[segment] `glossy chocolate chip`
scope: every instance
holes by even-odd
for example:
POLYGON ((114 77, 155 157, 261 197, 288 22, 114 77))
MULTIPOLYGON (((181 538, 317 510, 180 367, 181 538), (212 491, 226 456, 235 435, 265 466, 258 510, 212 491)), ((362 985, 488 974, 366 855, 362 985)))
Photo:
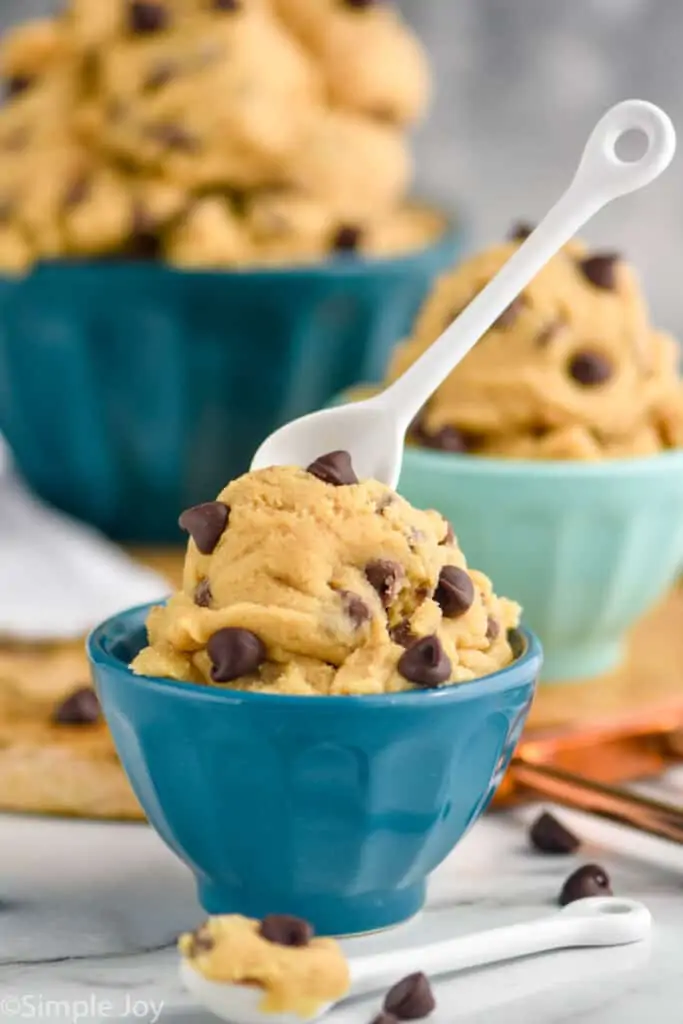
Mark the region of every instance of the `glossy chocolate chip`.
POLYGON ((418 639, 412 631, 409 620, 404 619, 389 631, 392 641, 405 648, 409 647, 418 639))
POLYGON ((367 564, 365 568, 365 575, 368 581, 378 594, 384 607, 388 607, 396 597, 400 590, 405 576, 405 571, 399 563, 389 560, 377 559, 367 564))
POLYGON ((451 523, 447 520, 445 520, 446 528, 446 532, 443 539, 440 541, 440 545, 450 545, 454 543, 455 537, 453 528, 451 523))
POLYGON ((350 225, 343 225, 335 233, 332 243, 333 250, 339 252, 355 252, 359 247, 362 235, 360 228, 350 225))
POLYGON ((144 81, 143 85, 143 89, 147 91, 154 91, 166 85, 176 76, 178 69, 177 65, 170 61, 163 61, 152 67, 144 81))
POLYGON ((207 652, 212 663, 211 676, 214 682, 228 682, 256 671, 266 658, 266 649, 261 639, 249 630, 236 627, 226 627, 213 634, 207 644, 207 652))
POLYGON ((91 182, 87 175, 83 174, 73 180, 67 189, 64 199, 64 207, 68 209, 81 204, 89 196, 91 188, 91 182))
POLYGON ((192 941, 190 951, 190 955, 194 957, 201 953, 212 951, 215 945, 215 941, 211 935, 207 925, 203 925, 192 933, 192 941))
POLYGON ((94 690, 90 687, 83 687, 75 690, 56 708, 53 714, 53 721, 58 724, 67 725, 82 725, 93 724, 99 721, 101 717, 101 710, 98 698, 94 690))
POLYGON ((314 931, 312 927, 307 921, 293 916, 272 914, 265 917, 261 923, 259 932, 262 938, 279 945, 290 947, 304 947, 308 945, 313 937, 314 931))
POLYGON ((445 618, 456 618, 467 612, 474 602, 475 589, 470 576, 466 570, 455 566, 447 565, 442 568, 434 595, 434 599, 441 608, 445 618))
POLYGON ((421 972, 416 972, 403 979, 393 986, 387 994, 384 1001, 384 1010, 402 1021, 424 1019, 437 1007, 428 978, 421 972))
POLYGON ((32 85, 35 79, 33 77, 24 75, 17 75, 7 78, 5 85, 5 93, 8 98, 13 98, 27 91, 32 85))
POLYGON ((579 839, 551 814, 547 812, 542 812, 532 825, 529 834, 532 847, 541 852, 551 854, 570 854, 576 851, 580 845, 579 839))
POLYGON ((490 641, 494 641, 499 637, 501 629, 500 624, 493 616, 489 615, 487 621, 486 638, 490 641))
POLYGON ((198 147, 196 138, 180 125, 170 122, 161 122, 148 127, 147 132, 148 137, 171 149, 194 153, 198 147))
POLYGON ((181 514, 178 521, 180 528, 188 532, 191 536, 199 551, 205 555, 211 554, 215 549, 229 522, 230 508, 222 502, 216 501, 201 504, 188 509, 181 514))
POLYGON ((408 648, 399 660, 397 667, 399 673, 407 680, 419 686, 427 688, 435 687, 451 678, 452 666, 437 636, 433 635, 418 640, 408 648))
POLYGON ((363 600, 358 595, 346 590, 341 590, 340 594, 344 607, 346 613, 356 628, 360 628, 365 623, 371 619, 371 610, 363 600))
POLYGON ((508 235, 509 240, 518 242, 522 242, 531 235, 534 229, 534 226, 527 222, 521 221, 514 224, 508 235))
POLYGON ((618 253, 609 253, 597 254, 580 261, 578 265, 580 270, 588 281, 595 286, 604 290, 615 290, 617 281, 616 268, 620 258, 618 253))
POLYGON ((613 371, 613 366, 607 357, 597 352, 586 351, 576 353, 570 360, 568 366, 569 375, 578 383, 585 387, 593 387, 604 383, 611 378, 613 371))
POLYGON ((353 485, 358 483, 358 479, 353 469, 350 454, 345 451, 339 450, 320 456, 306 468, 308 472, 325 483, 335 486, 353 485))
POLYGON ((144 0, 130 0, 128 7, 128 22, 129 30, 134 34, 152 34, 166 29, 169 24, 168 10, 160 3, 148 2, 144 0))
POLYGON ((609 877, 603 868, 595 864, 588 864, 580 868, 568 877, 564 884, 559 896, 559 902, 561 906, 565 906, 580 899, 601 896, 613 896, 609 877))
POLYGON ((493 327, 500 329, 507 329, 514 323, 524 307, 524 301, 521 296, 517 296, 503 312, 494 323, 493 327))
POLYGON ((203 577, 198 583, 194 592, 194 603, 200 607, 210 607, 212 603, 213 598, 209 580, 203 577))

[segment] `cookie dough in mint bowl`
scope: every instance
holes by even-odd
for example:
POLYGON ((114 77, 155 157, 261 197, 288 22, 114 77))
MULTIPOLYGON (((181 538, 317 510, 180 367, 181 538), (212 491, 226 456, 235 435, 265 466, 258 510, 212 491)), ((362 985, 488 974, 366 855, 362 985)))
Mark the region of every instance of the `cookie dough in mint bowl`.
POLYGON ((452 262, 459 248, 460 231, 435 209, 410 199, 412 164, 406 135, 427 108, 431 81, 423 49, 390 4, 320 0, 71 0, 61 15, 20 25, 2 37, 0 67, 8 97, 0 113, 0 423, 25 476, 41 496, 123 541, 176 542, 178 513, 247 468, 254 449, 277 425, 319 406, 356 379, 379 379, 391 346, 407 331, 434 276, 452 262))
POLYGON ((439 513, 416 510, 382 483, 357 480, 347 454, 324 454, 307 468, 283 467, 254 471, 235 480, 213 501, 185 511, 180 522, 190 534, 182 588, 162 606, 137 608, 112 618, 93 632, 88 647, 98 693, 123 765, 151 825, 194 873, 205 911, 259 917, 275 912, 302 916, 324 934, 352 934, 386 927, 412 917, 423 904, 427 879, 486 808, 504 774, 527 717, 541 663, 539 641, 519 624, 519 605, 495 593, 487 575, 469 567, 450 526, 439 513))
MULTIPOLYGON (((413 505, 436 508, 455 523, 464 551, 507 593, 513 594, 524 607, 525 618, 544 644, 544 680, 559 681, 591 678, 619 667, 628 630, 665 592, 683 568, 683 394, 675 340, 652 327, 634 270, 617 253, 593 251, 576 241, 552 259, 438 390, 413 426, 398 489, 413 505)), ((509 242, 474 256, 440 280, 420 313, 410 339, 396 350, 388 374, 392 380, 420 355, 508 259, 527 232, 520 227, 509 242)))

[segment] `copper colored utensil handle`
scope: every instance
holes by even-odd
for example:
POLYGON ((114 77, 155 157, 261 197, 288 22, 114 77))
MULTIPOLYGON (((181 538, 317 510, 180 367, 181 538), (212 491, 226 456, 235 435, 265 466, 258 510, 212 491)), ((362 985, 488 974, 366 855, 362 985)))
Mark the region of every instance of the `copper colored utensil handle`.
POLYGON ((641 832, 683 844, 683 808, 630 793, 620 788, 605 785, 555 767, 530 762, 518 756, 511 763, 513 781, 561 805, 586 812, 614 822, 627 825, 641 832))

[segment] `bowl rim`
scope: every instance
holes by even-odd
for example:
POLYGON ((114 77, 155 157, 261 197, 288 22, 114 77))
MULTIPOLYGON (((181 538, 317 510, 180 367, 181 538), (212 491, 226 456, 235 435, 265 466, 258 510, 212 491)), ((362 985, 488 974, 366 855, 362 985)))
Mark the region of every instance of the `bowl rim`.
POLYGON ((505 692, 509 687, 531 682, 536 686, 543 659, 541 642, 531 630, 522 625, 515 630, 523 639, 526 649, 509 665, 494 673, 465 682, 432 689, 370 695, 303 696, 233 690, 229 688, 213 687, 159 677, 139 675, 108 650, 108 642, 114 630, 119 638, 144 624, 147 614, 159 602, 152 602, 129 608, 106 619, 91 631, 86 640, 88 658, 93 667, 113 671, 141 689, 156 691, 226 705, 241 704, 272 708, 289 707, 301 711, 328 708, 338 714, 340 708, 395 709, 435 703, 452 703, 505 692))

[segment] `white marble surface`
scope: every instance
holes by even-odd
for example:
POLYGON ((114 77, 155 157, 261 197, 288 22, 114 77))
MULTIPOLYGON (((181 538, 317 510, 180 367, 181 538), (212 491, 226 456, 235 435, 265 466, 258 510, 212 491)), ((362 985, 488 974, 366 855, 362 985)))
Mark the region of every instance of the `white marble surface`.
MULTIPOLYGON (((0 816, 0 1022, 37 1020, 98 1024, 110 1020, 210 1024, 212 1017, 198 1009, 182 991, 176 975, 175 935, 201 920, 190 876, 146 826, 57 821, 0 816)), ((577 1021, 605 1024, 672 1024, 681 1020, 683 1000, 683 849, 636 835, 615 826, 564 815, 588 841, 580 860, 597 860, 609 868, 616 892, 643 900, 654 914, 655 928, 651 943, 621 949, 564 952, 465 973, 435 985, 439 1006, 431 1020, 436 1024, 465 1020, 470 1024, 558 1024, 577 1021)), ((432 880, 429 909, 409 926, 352 944, 358 949, 419 942, 446 933, 465 933, 550 913, 562 880, 578 862, 576 858, 548 858, 527 850, 524 820, 534 809, 515 814, 490 816, 479 824, 432 880)), ((330 1024, 370 1024, 379 1001, 370 999, 344 1007, 329 1017, 330 1024)), ((683 792, 683 777, 659 789, 669 795, 683 792)))

